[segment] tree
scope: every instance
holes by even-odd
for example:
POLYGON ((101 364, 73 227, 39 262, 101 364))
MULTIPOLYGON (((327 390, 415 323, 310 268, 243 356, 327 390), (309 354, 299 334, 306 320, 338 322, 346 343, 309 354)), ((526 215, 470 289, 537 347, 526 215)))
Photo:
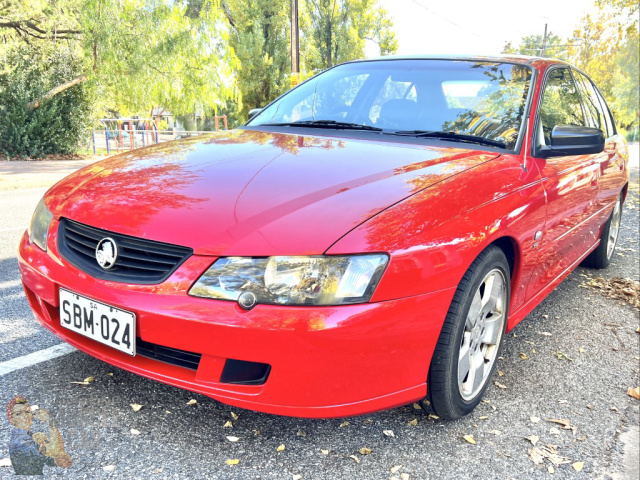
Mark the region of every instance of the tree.
POLYGON ((228 0, 222 4, 229 26, 229 45, 239 61, 239 67, 235 73, 237 87, 241 97, 240 112, 242 118, 246 119, 250 109, 264 106, 288 89, 290 68, 289 45, 290 24, 289 20, 290 0, 228 0))
MULTIPOLYGON (((103 102, 124 113, 150 111, 154 105, 161 105, 176 114, 191 112, 198 106, 219 107, 232 92, 231 75, 237 63, 227 44, 222 19, 222 12, 215 0, 58 0, 0 0, 0 30, 10 42, 24 42, 45 50, 58 48, 62 43, 81 59, 83 66, 81 73, 68 88, 89 80, 96 84, 103 102)), ((32 108, 40 105, 34 98, 29 104, 32 108)), ((63 84, 75 79, 64 79, 63 84)))
POLYGON ((302 56, 306 67, 313 71, 319 71, 340 63, 364 57, 365 39, 378 43, 382 55, 394 53, 397 49, 397 41, 391 29, 392 23, 384 9, 378 6, 376 0, 303 0, 301 26, 302 34, 302 56))

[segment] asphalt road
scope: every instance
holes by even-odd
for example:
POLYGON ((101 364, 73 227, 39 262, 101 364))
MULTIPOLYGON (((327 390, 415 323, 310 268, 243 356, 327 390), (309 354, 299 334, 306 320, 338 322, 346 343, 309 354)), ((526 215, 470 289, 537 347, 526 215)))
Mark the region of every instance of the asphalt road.
MULTIPOLYGON (((311 420, 278 417, 229 407, 205 397, 145 379, 108 365, 78 351, 0 376, 0 402, 8 402, 16 393, 25 396, 32 404, 49 410, 59 427, 74 465, 67 470, 45 467, 45 478, 116 478, 175 479, 198 478, 227 479, 426 479, 633 478, 638 456, 639 402, 626 394, 628 388, 640 385, 639 360, 638 309, 585 287, 590 277, 623 277, 639 281, 638 148, 635 144, 630 199, 623 212, 622 229, 614 264, 603 273, 579 268, 508 336, 498 367, 501 374, 488 391, 485 400, 468 418, 448 423, 428 416, 411 406, 349 419, 311 420), (530 457, 531 435, 539 437, 537 447, 551 445, 569 463, 536 465, 530 457), (96 380, 86 386, 70 383, 93 375, 96 380), (570 422, 568 430, 546 419, 564 419, 570 422), (133 402, 144 406, 136 413, 130 406, 133 402), (464 440, 464 435, 473 435, 475 445, 464 440), (571 465, 583 461, 581 472, 571 465), (240 460, 235 466, 225 464, 232 459, 240 460), (371 450, 369 454, 359 453, 363 446, 371 450), (393 431, 393 437, 383 434, 384 429, 393 431)), ((21 288, 16 258, 16 245, 44 188, 13 188, 0 193, 0 363, 61 343, 34 321, 21 288)), ((0 459, 8 458, 9 424, 0 418, 0 459)), ((0 467, 0 478, 12 477, 12 467, 0 467)))

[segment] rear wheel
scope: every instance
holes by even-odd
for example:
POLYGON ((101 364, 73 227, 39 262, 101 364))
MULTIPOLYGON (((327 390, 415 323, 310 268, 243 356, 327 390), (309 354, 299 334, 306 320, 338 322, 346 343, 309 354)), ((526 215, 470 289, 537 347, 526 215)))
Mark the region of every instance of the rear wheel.
POLYGON ((507 260, 501 249, 495 246, 489 246, 474 262, 465 274, 454 296, 431 362, 428 381, 428 392, 431 406, 440 417, 451 420, 459 418, 471 412, 480 401, 488 385, 494 370, 505 329, 510 295, 510 272, 507 260))
POLYGON ((617 200, 611 215, 605 224, 603 228, 598 247, 584 260, 582 264, 587 267, 599 269, 603 269, 608 267, 614 252, 620 228, 622 209, 622 195, 620 195, 617 200))

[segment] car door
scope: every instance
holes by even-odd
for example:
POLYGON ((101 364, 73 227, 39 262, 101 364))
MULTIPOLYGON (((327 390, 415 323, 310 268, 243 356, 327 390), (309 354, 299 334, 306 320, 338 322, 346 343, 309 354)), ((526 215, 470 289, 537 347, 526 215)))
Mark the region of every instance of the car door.
MULTIPOLYGON (((533 158, 543 180, 543 184, 547 198, 547 209, 545 225, 540 235, 538 271, 534 274, 527 290, 527 297, 530 298, 568 269, 572 267, 595 242, 599 233, 594 220, 600 173, 600 165, 597 155, 572 155, 552 158, 533 158)), ((584 109, 574 78, 569 67, 555 67, 547 72, 543 85, 542 98, 538 105, 532 143, 539 145, 550 145, 551 133, 554 127, 561 125, 587 126, 584 109)))
POLYGON ((596 200, 597 223, 600 227, 609 216, 616 200, 625 182, 625 177, 624 173, 625 167, 624 157, 620 154, 618 145, 619 141, 611 116, 604 100, 591 81, 582 73, 574 70, 573 74, 576 80, 585 108, 586 120, 590 126, 602 130, 605 134, 606 141, 604 151, 596 157, 600 170, 600 178, 598 192, 596 200))

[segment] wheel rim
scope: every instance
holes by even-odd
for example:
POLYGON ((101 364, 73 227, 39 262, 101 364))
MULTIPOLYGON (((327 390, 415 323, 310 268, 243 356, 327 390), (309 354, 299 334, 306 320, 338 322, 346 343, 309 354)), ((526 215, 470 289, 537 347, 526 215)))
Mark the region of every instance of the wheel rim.
POLYGON ((621 212, 620 201, 617 201, 614 208, 611 219, 609 227, 609 233, 607 241, 607 259, 611 258, 616 245, 619 229, 621 217, 621 212))
POLYGON ((474 399, 486 383, 495 361, 504 330, 505 314, 505 306, 507 299, 507 286, 504 274, 499 269, 494 269, 487 274, 474 295, 465 323, 465 327, 460 347, 458 366, 458 384, 460 393, 463 399, 467 401, 474 399))

